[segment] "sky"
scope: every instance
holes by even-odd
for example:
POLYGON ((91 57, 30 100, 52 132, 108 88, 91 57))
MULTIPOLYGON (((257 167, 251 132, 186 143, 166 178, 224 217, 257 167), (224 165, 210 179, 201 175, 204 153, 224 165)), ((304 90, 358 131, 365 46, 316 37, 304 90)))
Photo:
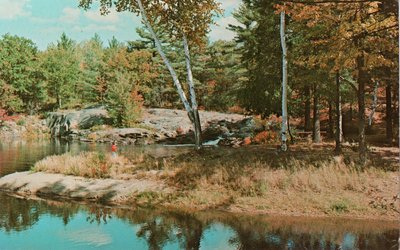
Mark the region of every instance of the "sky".
MULTIPOLYGON (((58 40, 64 31, 69 37, 78 42, 90 39, 95 33, 99 34, 105 43, 114 36, 120 41, 126 41, 138 39, 135 29, 142 26, 140 18, 131 13, 126 12, 120 13, 113 11, 106 16, 101 16, 98 8, 93 8, 87 11, 77 8, 79 0, 0 0, 0 37, 7 33, 31 39, 37 45, 40 50, 46 49, 49 44, 54 43, 58 40)), ((232 16, 232 11, 240 5, 241 0, 217 0, 225 11, 224 15, 218 18, 216 21, 218 25, 213 25, 209 36, 211 41, 220 40, 232 40, 235 34, 225 28, 230 24, 238 24, 232 16)))

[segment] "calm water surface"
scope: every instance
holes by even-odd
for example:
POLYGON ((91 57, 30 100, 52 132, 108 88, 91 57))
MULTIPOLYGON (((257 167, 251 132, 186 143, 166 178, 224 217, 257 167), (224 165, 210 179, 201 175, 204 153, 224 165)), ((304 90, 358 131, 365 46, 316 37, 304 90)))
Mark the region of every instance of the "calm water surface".
MULTIPOLYGON (((0 192, 0 249, 169 249, 398 249, 397 241, 399 232, 397 223, 340 219, 319 219, 267 216, 247 216, 216 212, 183 212, 130 207, 124 209, 55 201, 38 201, 19 199, 0 192)), ((80 143, 40 142, 31 143, 25 142, 1 142, 0 147, 0 175, 29 169, 34 162, 48 155, 60 154, 68 151, 74 153, 89 150, 109 150, 109 145, 100 145, 80 143)), ((139 147, 126 147, 119 147, 125 155, 133 155, 139 153, 159 154, 169 155, 189 149, 157 146, 139 147)))

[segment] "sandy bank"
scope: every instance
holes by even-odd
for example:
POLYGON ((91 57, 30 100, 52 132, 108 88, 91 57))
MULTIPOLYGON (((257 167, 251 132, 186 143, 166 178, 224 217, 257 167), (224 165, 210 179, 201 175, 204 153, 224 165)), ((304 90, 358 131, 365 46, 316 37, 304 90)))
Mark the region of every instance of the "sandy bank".
POLYGON ((2 191, 15 193, 24 197, 35 196, 43 196, 56 197, 77 200, 85 200, 113 204, 122 204, 127 202, 138 193, 147 192, 163 192, 167 193, 173 190, 166 187, 161 181, 141 180, 134 179, 128 180, 100 179, 91 179, 80 177, 57 174, 24 172, 20 172, 5 176, 0 179, 0 190, 2 191))

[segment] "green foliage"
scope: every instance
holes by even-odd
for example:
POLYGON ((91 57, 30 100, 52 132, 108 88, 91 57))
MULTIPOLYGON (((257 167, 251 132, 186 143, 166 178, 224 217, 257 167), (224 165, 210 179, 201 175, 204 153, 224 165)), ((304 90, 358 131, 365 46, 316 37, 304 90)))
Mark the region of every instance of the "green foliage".
POLYGON ((349 208, 349 206, 348 201, 344 200, 342 200, 337 202, 336 202, 331 205, 330 208, 333 212, 340 213, 348 212, 349 208))
MULTIPOLYGON (((146 28, 139 28, 135 31, 139 34, 140 39, 128 42, 128 51, 131 52, 140 51, 150 53, 151 57, 148 62, 154 74, 152 81, 147 81, 143 87, 142 90, 145 105, 155 107, 177 107, 180 103, 179 98, 168 70, 157 51, 155 42, 146 28)), ((176 70, 180 76, 184 76, 185 72, 185 65, 183 64, 184 58, 180 56, 183 53, 181 43, 174 38, 171 38, 165 30, 157 25, 153 28, 163 46, 164 51, 167 55, 176 70)), ((180 77, 180 81, 186 81, 185 77, 180 77)))
POLYGON ((5 83, 4 80, 0 79, 0 108, 4 109, 9 112, 12 113, 20 112, 23 108, 23 103, 21 99, 15 94, 15 91, 12 85, 5 83))
POLYGON ((0 41, 0 84, 2 88, 0 95, 3 99, 1 108, 4 108, 11 112, 28 112, 33 113, 39 110, 46 98, 46 94, 44 90, 43 81, 43 76, 37 63, 38 57, 38 52, 36 47, 32 41, 28 39, 16 36, 5 34, 0 41))
POLYGON ((79 92, 78 92, 80 99, 83 104, 87 104, 99 102, 104 102, 104 91, 101 79, 101 73, 104 67, 104 55, 105 51, 103 48, 102 42, 99 36, 96 33, 93 38, 88 41, 82 43, 78 46, 77 51, 77 56, 79 56, 80 62, 79 68, 81 72, 79 80, 79 92))
POLYGON ((24 126, 26 123, 27 122, 23 119, 20 119, 15 123, 20 126, 24 126))
POLYGON ((107 96, 106 101, 108 110, 110 115, 114 122, 114 125, 120 127, 130 127, 134 126, 137 122, 141 115, 142 100, 141 97, 134 88, 132 84, 123 73, 117 73, 115 77, 115 81, 110 82, 109 88, 107 92, 107 96))
POLYGON ((261 1, 252 0, 244 2, 234 14, 235 19, 242 25, 234 26, 230 25, 230 29, 236 32, 236 41, 239 45, 242 65, 246 70, 245 75, 241 78, 242 86, 238 93, 238 98, 243 107, 250 111, 266 116, 272 113, 280 113, 281 59, 281 53, 279 33, 279 16, 274 13, 274 5, 278 2, 265 0, 261 1))
POLYGON ((76 106, 79 102, 78 95, 82 90, 78 84, 80 76, 79 60, 75 51, 75 44, 72 40, 68 39, 64 33, 63 34, 55 47, 55 45, 50 45, 46 51, 42 54, 41 61, 41 66, 46 82, 48 94, 50 98, 49 102, 58 108, 68 108, 76 106))
POLYGON ((109 49, 105 52, 107 59, 101 76, 105 83, 106 87, 105 96, 105 101, 116 126, 125 127, 134 126, 138 119, 140 118, 143 101, 142 93, 146 93, 148 90, 148 86, 152 81, 155 76, 152 67, 151 54, 147 51, 138 51, 128 52, 126 48, 119 49, 109 49))
POLYGON ((237 52, 235 43, 220 40, 208 45, 205 51, 204 55, 200 55, 194 66, 194 75, 198 82, 204 84, 198 84, 197 88, 198 90, 199 104, 209 109, 221 111, 225 111, 230 107, 235 106, 237 102, 237 93, 240 88, 241 80, 243 76, 244 70, 240 62, 240 56, 237 52))

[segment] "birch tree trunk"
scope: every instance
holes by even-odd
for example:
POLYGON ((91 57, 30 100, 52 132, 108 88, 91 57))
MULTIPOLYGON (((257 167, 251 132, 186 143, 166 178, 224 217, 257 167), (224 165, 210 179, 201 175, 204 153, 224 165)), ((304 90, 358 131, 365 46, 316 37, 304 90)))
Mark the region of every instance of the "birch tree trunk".
POLYGON ((320 143, 321 141, 320 125, 320 121, 319 102, 319 96, 317 91, 317 87, 315 83, 314 82, 313 96, 314 94, 313 105, 313 142, 316 143, 320 143))
POLYGON ((280 14, 280 33, 282 52, 282 119, 281 140, 282 142, 281 147, 282 151, 287 151, 288 147, 287 146, 287 139, 288 123, 287 100, 287 84, 288 80, 287 69, 287 49, 285 35, 285 13, 283 10, 280 14))
POLYGON ((370 127, 372 126, 373 118, 374 115, 376 110, 378 98, 377 99, 377 95, 379 84, 378 80, 377 82, 376 80, 375 84, 373 96, 373 101, 370 116, 369 114, 368 126, 370 127))
POLYGON ((336 119, 336 123, 335 144, 335 151, 338 155, 342 152, 341 145, 343 139, 342 116, 341 98, 340 89, 340 77, 339 72, 336 72, 336 119))
POLYGON ((364 72, 364 53, 362 52, 357 58, 357 67, 358 73, 359 71, 357 82, 358 80, 358 94, 357 92, 358 100, 358 110, 359 108, 358 116, 359 138, 359 154, 360 162, 362 166, 365 166, 367 159, 367 151, 365 135, 365 99, 365 81, 367 81, 366 76, 366 72, 364 72))
POLYGON ((183 34, 183 41, 185 52, 188 82, 190 95, 191 106, 183 90, 182 86, 172 65, 164 52, 160 41, 158 37, 154 31, 149 21, 141 0, 136 0, 140 10, 142 18, 154 41, 157 49, 169 71, 173 79, 174 84, 176 88, 182 102, 194 127, 195 141, 196 148, 200 149, 202 144, 201 133, 201 124, 200 119, 194 86, 192 73, 190 61, 190 56, 188 43, 185 34, 183 34))
POLYGON ((304 118, 305 118, 304 130, 306 131, 310 131, 311 129, 311 119, 310 114, 311 110, 310 93, 310 87, 308 86, 306 86, 304 92, 306 97, 305 106, 305 114, 304 118))
POLYGON ((386 137, 388 142, 391 143, 392 143, 393 137, 393 128, 392 126, 393 122, 393 118, 392 113, 393 113, 392 108, 392 89, 391 84, 388 80, 386 87, 386 137))
POLYGON ((137 5, 138 4, 143 21, 146 27, 149 31, 155 43, 157 50, 162 58, 170 73, 173 79, 174 84, 180 97, 191 121, 193 122, 194 120, 192 109, 183 90, 182 86, 174 69, 172 65, 164 52, 160 41, 147 17, 147 15, 141 0, 136 0, 137 5))
POLYGON ((185 56, 186 65, 187 73, 187 79, 189 87, 190 98, 191 102, 193 121, 192 121, 194 128, 195 140, 195 144, 197 149, 200 149, 202 145, 201 130, 201 124, 198 109, 198 107, 194 85, 192 70, 191 66, 190 53, 188 42, 185 34, 183 34, 183 41, 185 56))

